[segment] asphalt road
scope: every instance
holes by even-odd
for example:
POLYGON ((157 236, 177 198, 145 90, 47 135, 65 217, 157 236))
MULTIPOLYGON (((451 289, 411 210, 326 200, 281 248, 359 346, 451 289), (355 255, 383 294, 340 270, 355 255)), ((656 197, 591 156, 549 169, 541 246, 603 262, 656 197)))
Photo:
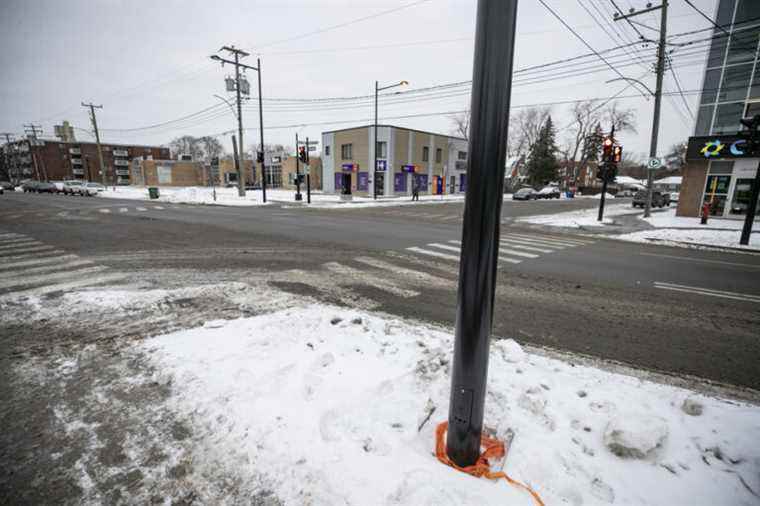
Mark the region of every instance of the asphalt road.
MULTIPOLYGON (((179 205, 138 201, 7 193, 0 197, 0 237, 28 237, 52 248, 56 255, 73 254, 119 272, 149 280, 158 287, 194 281, 244 279, 251 276, 266 276, 272 286, 338 304, 352 304, 451 326, 455 314, 458 244, 461 234, 462 203, 343 209, 319 209, 280 204, 244 208, 179 205)), ((549 231, 514 222, 515 217, 593 207, 599 202, 582 199, 571 201, 505 202, 502 212, 502 245, 493 334, 531 344, 612 360, 642 368, 760 390, 760 255, 698 250, 628 243, 597 236, 549 231)), ((0 284, 0 299, 19 290, 34 290, 51 283, 36 276, 26 284, 0 284)), ((0 249, 0 266, 26 261, 0 249)), ((9 267, 0 274, 17 271, 9 267)))

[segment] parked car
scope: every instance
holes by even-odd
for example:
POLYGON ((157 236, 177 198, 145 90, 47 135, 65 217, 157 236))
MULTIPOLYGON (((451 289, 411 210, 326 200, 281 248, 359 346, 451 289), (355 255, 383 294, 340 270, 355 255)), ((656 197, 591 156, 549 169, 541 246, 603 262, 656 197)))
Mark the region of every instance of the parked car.
POLYGON ((64 195, 70 195, 79 194, 82 187, 85 182, 80 180, 68 180, 63 182, 63 191, 64 195))
POLYGON ((89 196, 94 196, 101 192, 105 190, 105 188, 102 184, 93 182, 89 182, 82 185, 82 186, 80 191, 82 195, 89 196))
POLYGON ((6 191, 15 191, 15 187, 11 182, 5 181, 0 181, 0 188, 6 191))
POLYGON ((513 200, 536 200, 536 191, 532 188, 521 188, 514 193, 512 197, 513 200))
MULTIPOLYGON (((652 193, 652 197, 651 206, 661 208, 670 205, 670 198, 669 194, 661 191, 653 190, 652 193)), ((647 196, 647 190, 641 190, 635 194, 632 204, 633 207, 640 207, 644 208, 646 206, 647 196)))
POLYGON ((673 202, 678 202, 680 197, 680 192, 671 192, 669 193, 670 197, 670 201, 673 202))
POLYGON ((535 198, 540 199, 550 199, 554 198, 559 199, 560 197, 560 191, 558 187, 554 186, 546 186, 537 192, 535 198))
POLYGON ((50 183, 54 185, 56 189, 54 193, 63 193, 64 186, 64 182, 62 181, 50 181, 50 183))
POLYGON ((48 182, 37 182, 35 191, 38 193, 57 193, 57 189, 54 183, 48 182))
POLYGON ((28 192, 36 192, 37 187, 39 183, 38 181, 34 180, 28 180, 23 182, 21 186, 23 191, 23 192, 27 193, 28 192))

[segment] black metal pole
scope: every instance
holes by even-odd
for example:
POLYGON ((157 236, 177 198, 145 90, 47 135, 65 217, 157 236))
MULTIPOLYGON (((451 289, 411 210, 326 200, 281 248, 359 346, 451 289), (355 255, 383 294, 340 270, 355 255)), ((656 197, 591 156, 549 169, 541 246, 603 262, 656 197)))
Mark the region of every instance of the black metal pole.
POLYGON ((500 224, 512 79, 517 0, 478 0, 473 77, 471 97, 471 128, 469 140, 468 183, 464 213, 457 305, 455 339, 447 443, 447 455, 459 466, 473 465, 479 456, 485 399, 490 335, 491 331, 499 246, 500 224))
POLYGON ((311 172, 310 166, 309 143, 309 139, 310 138, 306 137, 306 148, 307 170, 306 178, 307 190, 307 203, 311 204, 310 187, 310 170, 311 172))
POLYGON ((234 135, 232 135, 233 155, 234 163, 237 175, 240 177, 240 159, 239 159, 237 143, 236 139, 234 135))
MULTIPOLYGON (((604 207, 605 203, 605 199, 607 188, 608 180, 606 172, 605 172, 602 187, 602 192, 600 200, 600 204, 598 214, 598 221, 601 222, 603 221, 604 207)), ((605 166, 605 171, 610 170, 605 166)))
POLYGON ((296 185, 297 191, 295 197, 295 201, 302 201, 302 196, 300 192, 300 179, 299 162, 300 156, 298 136, 297 131, 295 135, 296 153, 296 185))
MULTIPOLYGON (((748 245, 750 240, 754 220, 757 209, 757 204, 760 193, 760 162, 758 165, 756 176, 753 183, 751 193, 750 202, 748 206, 740 241, 740 245, 748 245)), ((757 133, 752 134, 757 136, 757 133)))
POLYGON ((266 157, 264 143, 263 115, 261 74, 262 72, 260 58, 257 58, 258 89, 259 103, 260 134, 260 141, 262 157, 261 167, 262 175, 262 194, 263 202, 266 203, 266 182, 265 163, 266 157))

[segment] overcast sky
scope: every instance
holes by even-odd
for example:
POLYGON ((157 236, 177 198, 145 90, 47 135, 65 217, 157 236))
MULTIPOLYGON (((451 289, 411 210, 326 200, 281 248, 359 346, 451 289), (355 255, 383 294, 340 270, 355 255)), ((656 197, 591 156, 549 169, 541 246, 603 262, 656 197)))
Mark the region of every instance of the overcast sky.
MULTIPOLYGON (((52 135, 53 125, 65 119, 81 129, 90 129, 87 111, 79 105, 83 100, 104 104, 97 114, 103 142, 165 144, 176 136, 217 134, 234 128, 234 116, 213 94, 225 95, 224 77, 234 71, 208 60, 224 44, 233 44, 253 53, 243 61, 254 66, 257 55, 262 58, 263 96, 268 99, 349 97, 373 94, 375 79, 385 84, 407 79, 411 89, 471 80, 476 0, 282 0, 276 1, 66 0, 1 0, 0 5, 0 32, 2 38, 0 90, 0 132, 23 133, 23 123, 41 123, 46 137, 52 135), (220 108, 153 129, 139 129, 181 118, 218 104, 220 108), (402 5, 410 7, 383 14, 402 5)), ((372 103, 304 104, 273 101, 264 106, 265 142, 294 145, 294 135, 319 139, 322 131, 369 123, 373 114, 372 103)), ((590 52, 536 0, 520 0, 517 26, 516 67, 521 68, 590 52)), ((512 106, 611 96, 626 86, 624 82, 604 83, 617 76, 612 70, 561 78, 555 74, 568 72, 567 66, 535 83, 514 86, 512 106)), ((442 97, 424 97, 403 103, 380 103, 380 121, 444 134, 452 131, 450 116, 437 114, 469 107, 468 88, 458 88, 442 97), (399 119, 392 117, 434 113, 438 115, 399 119)), ((610 0, 546 0, 595 49, 611 48, 636 35, 630 27, 617 22, 607 35, 583 8, 584 4, 601 21, 599 12, 612 13, 610 0)), ((659 153, 693 133, 693 121, 679 95, 664 100, 659 153)), ((620 105, 637 109, 638 132, 618 136, 628 151, 644 154, 648 151, 653 102, 640 97, 620 99, 620 105)), ((677 74, 684 91, 701 88, 705 51, 695 54, 694 50, 672 55, 677 74)), ((673 34, 710 26, 682 0, 671 1, 669 31, 673 34)), ((654 75, 641 64, 619 68, 624 75, 640 79, 654 89, 654 75)), ((253 100, 243 111, 245 128, 258 128, 258 111, 253 100)), ((569 105, 555 105, 552 114, 560 128, 567 122, 569 105)), ((695 4, 712 17, 716 0, 694 0, 695 4)), ((616 0, 623 9, 644 7, 644 0, 616 0)), ((258 130, 245 131, 245 146, 258 139, 258 130)), ((695 114, 698 94, 686 94, 689 107, 695 114)), ((657 25, 659 14, 640 17, 645 24, 657 25)), ((640 51, 643 60, 654 59, 654 47, 640 51)), ((666 90, 676 90, 672 74, 667 74, 666 90)), ((84 130, 75 131, 79 140, 91 138, 84 130)), ((257 75, 248 73, 254 93, 257 75)), ((230 149, 229 135, 223 135, 224 145, 230 149)), ((656 38, 656 33, 641 27, 645 34, 656 38)), ((630 87, 622 96, 636 95, 630 87)), ((567 133, 558 131, 559 142, 567 133)))

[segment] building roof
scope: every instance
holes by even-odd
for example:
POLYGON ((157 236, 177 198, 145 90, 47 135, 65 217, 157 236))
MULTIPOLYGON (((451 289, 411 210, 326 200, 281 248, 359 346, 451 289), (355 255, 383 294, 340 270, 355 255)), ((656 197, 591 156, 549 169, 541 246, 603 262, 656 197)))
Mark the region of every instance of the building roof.
MULTIPOLYGON (((135 144, 106 142, 101 142, 101 146, 110 146, 125 147, 140 148, 163 149, 169 149, 168 146, 135 144)), ((73 141, 66 141, 58 139, 42 138, 38 138, 38 141, 52 144, 89 145, 96 145, 96 142, 92 141, 81 141, 77 140, 73 141)), ((27 141, 29 139, 17 139, 11 143, 22 143, 27 141)))
MULTIPOLYGON (((378 127, 392 128, 404 130, 412 131, 429 135, 433 135, 455 139, 465 141, 468 139, 451 135, 438 133, 434 132, 424 131, 416 129, 394 125, 386 124, 377 124, 378 127)), ((368 124, 370 125, 365 125, 333 130, 326 131, 322 132, 323 135, 327 134, 360 129, 370 128, 374 126, 374 124, 368 124)))

